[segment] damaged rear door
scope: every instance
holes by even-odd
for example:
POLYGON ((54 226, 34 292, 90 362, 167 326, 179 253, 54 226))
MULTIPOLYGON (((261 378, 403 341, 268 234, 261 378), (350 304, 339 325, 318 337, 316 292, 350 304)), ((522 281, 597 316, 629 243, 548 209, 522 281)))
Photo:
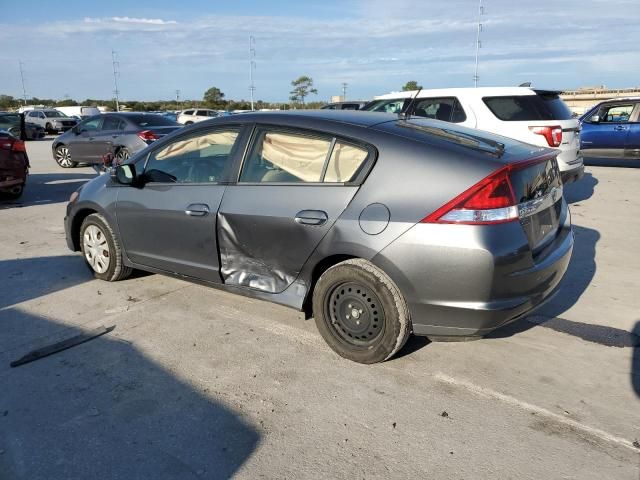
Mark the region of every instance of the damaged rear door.
POLYGON ((242 168, 238 183, 227 187, 218 214, 218 236, 221 264, 221 276, 226 284, 244 286, 272 293, 282 292, 295 280, 306 261, 354 196, 375 155, 373 148, 356 142, 306 130, 261 126, 256 129, 242 168))

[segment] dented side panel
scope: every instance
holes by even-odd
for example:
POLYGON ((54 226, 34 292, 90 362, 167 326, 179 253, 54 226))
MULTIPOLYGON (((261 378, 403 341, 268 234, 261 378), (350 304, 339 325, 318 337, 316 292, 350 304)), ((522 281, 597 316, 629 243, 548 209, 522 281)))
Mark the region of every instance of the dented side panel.
POLYGON ((306 261, 350 202, 359 187, 337 185, 262 185, 231 185, 227 187, 218 215, 218 237, 221 265, 221 275, 227 285, 243 286, 271 293, 282 292, 294 282, 306 261), (324 212, 327 220, 317 225, 299 223, 302 211, 324 212))

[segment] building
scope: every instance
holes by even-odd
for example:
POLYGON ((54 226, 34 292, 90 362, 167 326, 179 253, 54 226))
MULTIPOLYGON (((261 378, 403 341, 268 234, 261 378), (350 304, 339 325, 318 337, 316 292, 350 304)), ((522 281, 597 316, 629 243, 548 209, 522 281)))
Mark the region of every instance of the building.
POLYGON ((587 111, 590 107, 603 101, 621 97, 640 97, 640 87, 617 89, 610 89, 603 86, 597 87, 585 87, 574 90, 567 90, 562 93, 561 97, 572 111, 580 115, 587 111))

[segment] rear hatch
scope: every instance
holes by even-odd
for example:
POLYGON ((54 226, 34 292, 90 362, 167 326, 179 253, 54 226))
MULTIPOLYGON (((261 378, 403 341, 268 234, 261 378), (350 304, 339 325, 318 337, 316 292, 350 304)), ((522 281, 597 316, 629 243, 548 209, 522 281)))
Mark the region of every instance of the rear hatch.
POLYGON ((561 222, 562 206, 562 183, 555 155, 547 155, 539 159, 514 164, 509 175, 510 182, 518 205, 518 211, 520 222, 526 235, 534 256, 552 242, 556 235, 561 222))
POLYGON ((557 148, 563 150, 579 150, 579 121, 559 96, 560 92, 543 90, 531 90, 532 95, 504 95, 483 97, 483 101, 496 118, 508 124, 503 124, 507 129, 499 133, 533 144, 557 148), (554 131, 555 127, 559 131, 554 131))

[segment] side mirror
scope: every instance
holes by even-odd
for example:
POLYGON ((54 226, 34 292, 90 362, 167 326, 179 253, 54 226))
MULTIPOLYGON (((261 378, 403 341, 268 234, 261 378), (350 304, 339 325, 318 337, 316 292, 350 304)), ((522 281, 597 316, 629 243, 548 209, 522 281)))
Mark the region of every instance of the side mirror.
POLYGON ((120 184, 125 185, 135 185, 137 178, 135 166, 131 164, 123 164, 115 167, 111 172, 111 176, 112 180, 120 184))
POLYGON ((600 116, 598 115, 594 115, 590 117, 589 122, 592 123, 600 123, 600 116))

